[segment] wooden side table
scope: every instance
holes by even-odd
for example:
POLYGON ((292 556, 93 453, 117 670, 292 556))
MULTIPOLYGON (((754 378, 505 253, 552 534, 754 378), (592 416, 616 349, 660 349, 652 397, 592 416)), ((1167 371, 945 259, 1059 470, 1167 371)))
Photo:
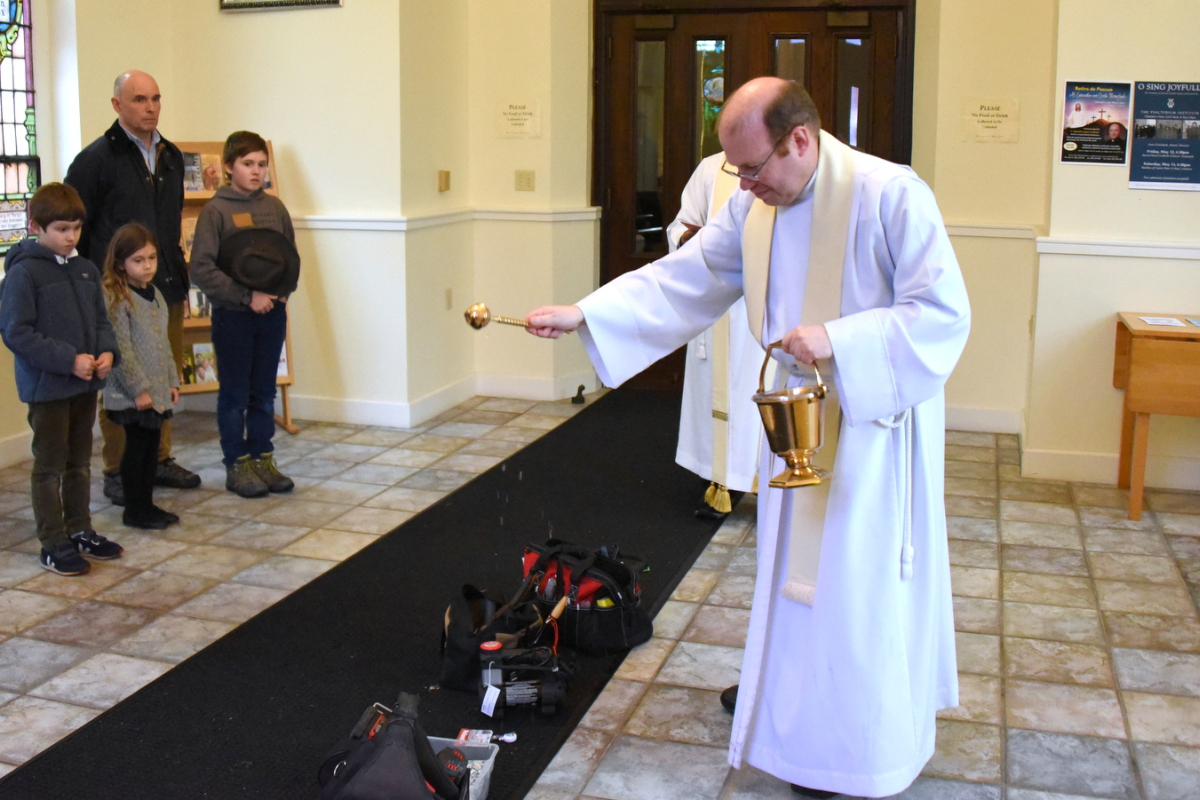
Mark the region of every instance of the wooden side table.
POLYGON ((1117 487, 1130 489, 1128 519, 1139 520, 1142 513, 1150 413, 1200 417, 1200 328, 1187 322, 1188 316, 1200 320, 1200 314, 1186 315, 1120 312, 1117 320, 1113 381, 1114 388, 1125 389, 1117 487), (1143 321, 1142 317, 1166 317, 1181 320, 1185 326, 1152 325, 1143 321))

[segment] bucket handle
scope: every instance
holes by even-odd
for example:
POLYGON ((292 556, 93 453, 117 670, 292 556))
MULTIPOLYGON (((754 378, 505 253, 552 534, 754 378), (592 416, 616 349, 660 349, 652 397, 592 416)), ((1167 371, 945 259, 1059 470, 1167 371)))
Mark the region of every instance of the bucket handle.
MULTIPOLYGON (((767 347, 766 353, 762 367, 760 371, 759 392, 761 394, 765 393, 765 373, 771 357, 771 351, 777 348, 782 350, 782 340, 770 343, 767 347)), ((818 389, 826 389, 818 368, 814 360, 812 367, 816 375, 818 389)))

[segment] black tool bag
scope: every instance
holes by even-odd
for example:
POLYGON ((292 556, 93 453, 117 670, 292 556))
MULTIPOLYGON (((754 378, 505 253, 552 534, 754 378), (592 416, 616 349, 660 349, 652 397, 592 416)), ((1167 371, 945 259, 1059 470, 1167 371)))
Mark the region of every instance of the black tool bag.
POLYGON ((466 585, 452 598, 446 612, 442 637, 442 670, 440 686, 474 692, 479 687, 480 675, 479 646, 484 642, 499 641, 506 650, 534 643, 543 626, 543 618, 531 594, 529 585, 526 581, 512 599, 506 602, 498 593, 466 585))
POLYGON ((322 788, 319 800, 469 800, 469 770, 461 768, 459 754, 451 752, 450 765, 443 765, 417 720, 418 699, 413 695, 402 692, 393 711, 377 703, 364 713, 348 739, 329 756, 319 771, 318 780, 322 788))
POLYGON ((560 643, 583 652, 603 654, 625 650, 649 640, 653 634, 652 622, 640 604, 640 575, 647 570, 644 560, 637 556, 621 552, 617 545, 593 550, 558 539, 550 539, 543 545, 530 545, 525 549, 523 564, 526 580, 532 581, 536 599, 547 615, 566 597, 565 609, 559 619, 560 643))

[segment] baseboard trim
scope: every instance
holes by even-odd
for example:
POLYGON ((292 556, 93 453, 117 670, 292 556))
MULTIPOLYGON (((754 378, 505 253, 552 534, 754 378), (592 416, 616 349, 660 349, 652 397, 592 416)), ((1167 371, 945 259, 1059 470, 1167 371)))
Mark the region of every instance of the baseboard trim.
POLYGON ((1022 432, 1022 414, 1019 410, 996 408, 984 408, 953 406, 946 406, 946 429, 953 430, 992 433, 1019 434, 1022 432))
MULTIPOLYGON (((587 394, 601 388, 595 372, 590 371, 551 379, 532 379, 500 375, 468 376, 410 403, 346 399, 299 394, 293 390, 290 394, 291 409, 294 418, 324 422, 408 428, 419 424, 477 395, 543 401, 557 400, 575 395, 580 384, 587 394)), ((184 410, 215 411, 216 393, 209 395, 190 395, 185 398, 184 410)), ((28 457, 30 437, 26 436, 13 449, 28 457)), ((0 458, 3 454, 6 442, 0 442, 0 458)))
MULTIPOLYGON (((1119 461, 1119 454, 1037 449, 1027 449, 1022 452, 1022 476, 1027 477, 1115 485, 1119 461)), ((1183 457, 1150 455, 1147 460, 1145 486, 1164 489, 1200 490, 1200 459, 1183 457)))
POLYGON ((32 431, 27 431, 0 439, 0 468, 8 467, 31 458, 32 431))
POLYGON ((476 376, 476 394, 483 396, 545 401, 557 400, 574 396, 581 384, 586 394, 592 392, 600 387, 598 378, 594 372, 588 371, 572 375, 553 378, 528 379, 505 375, 481 374, 476 376))
POLYGON ((303 395, 293 391, 290 395, 292 415, 299 419, 327 422, 406 428, 413 427, 474 396, 474 377, 470 376, 427 395, 412 403, 360 400, 303 395))

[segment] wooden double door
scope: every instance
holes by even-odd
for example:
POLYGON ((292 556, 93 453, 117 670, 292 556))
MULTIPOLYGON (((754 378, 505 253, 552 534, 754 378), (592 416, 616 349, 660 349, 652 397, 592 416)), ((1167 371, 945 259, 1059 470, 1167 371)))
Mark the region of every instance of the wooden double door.
MULTIPOLYGON (((905 164, 909 160, 911 121, 911 2, 865 4, 844 0, 836 12, 767 2, 755 10, 722 8, 699 0, 650 3, 596 0, 596 101, 594 202, 603 208, 601 228, 601 282, 606 282, 668 253, 665 229, 678 213, 681 191, 700 160, 721 150, 715 122, 726 97, 749 78, 772 74, 804 84, 822 116, 823 128, 854 148, 905 164)), ((639 385, 661 388, 681 388, 684 361, 682 349, 638 376, 639 385)))

